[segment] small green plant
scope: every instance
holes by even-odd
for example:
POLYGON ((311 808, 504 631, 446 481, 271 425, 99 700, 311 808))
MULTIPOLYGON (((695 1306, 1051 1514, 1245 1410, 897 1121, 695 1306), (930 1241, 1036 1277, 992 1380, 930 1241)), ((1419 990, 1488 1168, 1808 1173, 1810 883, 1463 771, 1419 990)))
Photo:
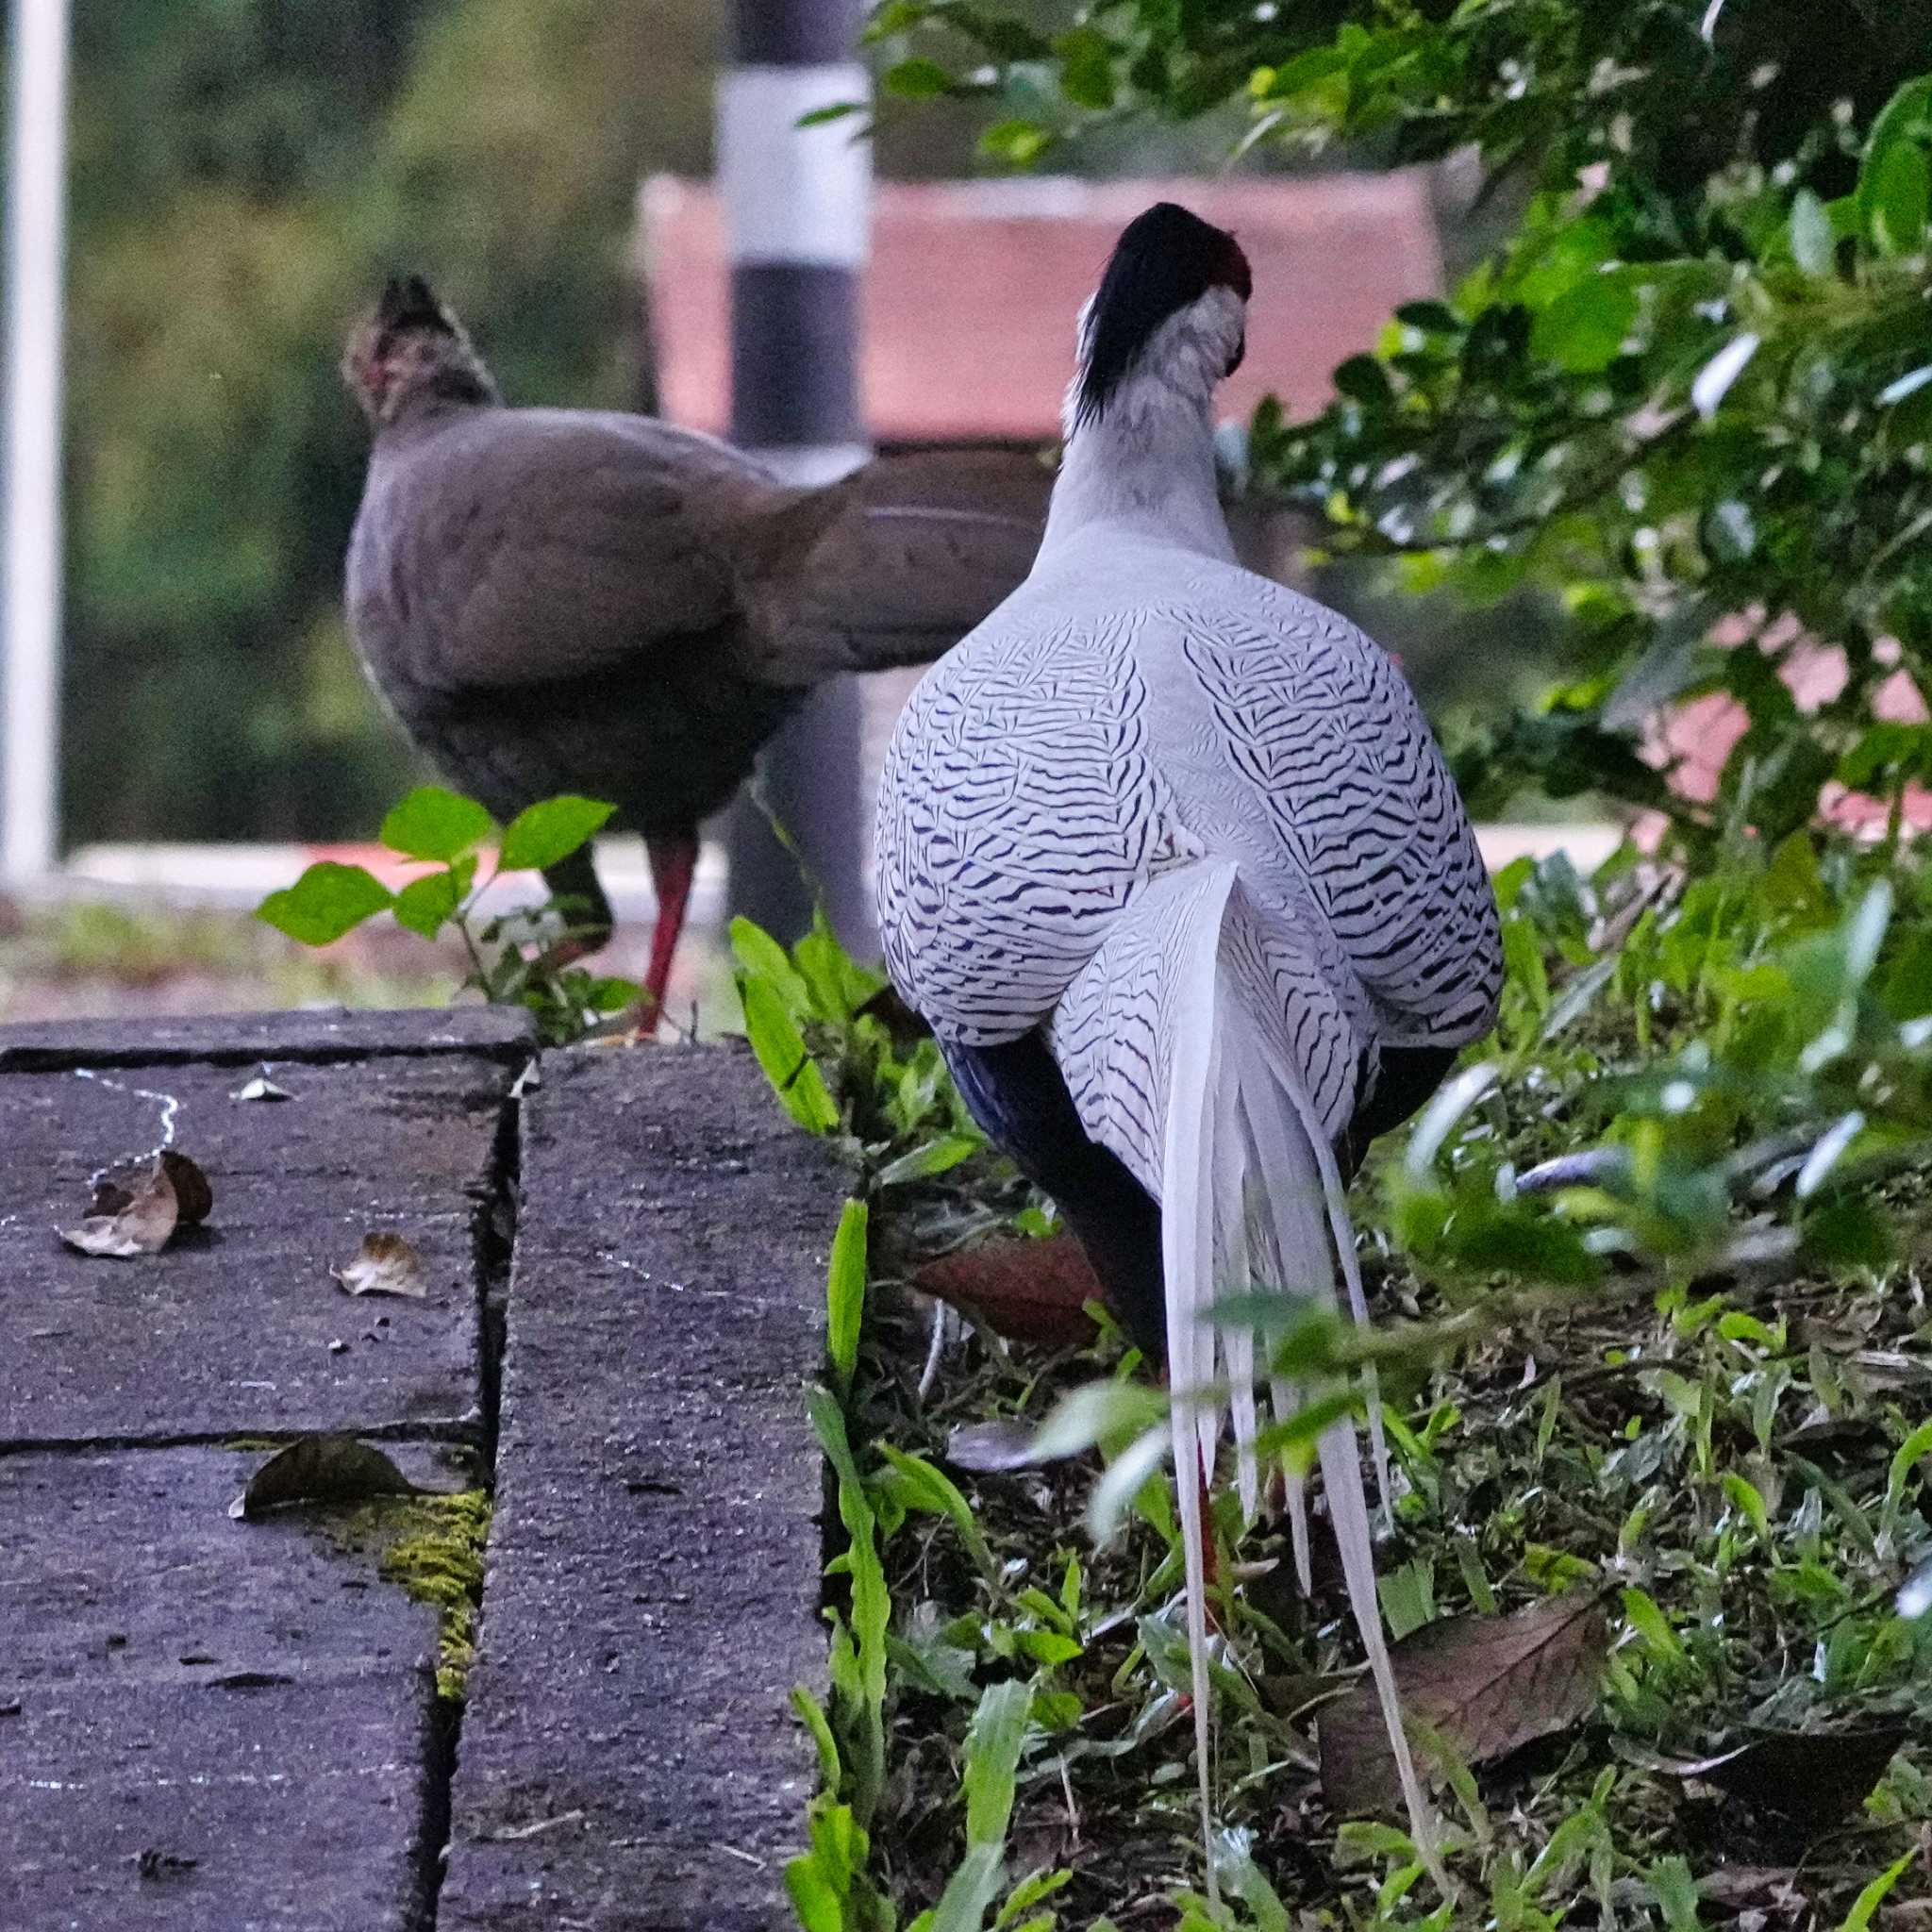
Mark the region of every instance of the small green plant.
POLYGON ((383 911, 428 942, 449 930, 460 941, 471 968, 463 985, 493 1004, 519 1005, 532 1011, 546 1041, 557 1043, 578 1038, 600 1020, 636 1002, 640 988, 629 979, 596 975, 571 962, 571 942, 587 930, 575 924, 586 908, 566 896, 478 922, 475 911, 482 894, 504 872, 544 871, 580 850, 608 821, 613 806, 568 794, 532 805, 501 829, 481 804, 441 787, 415 789, 388 814, 377 836, 391 852, 432 868, 394 891, 362 867, 325 859, 309 866, 292 886, 269 894, 257 916, 305 945, 326 946, 383 911), (493 862, 483 872, 484 847, 495 837, 493 862))

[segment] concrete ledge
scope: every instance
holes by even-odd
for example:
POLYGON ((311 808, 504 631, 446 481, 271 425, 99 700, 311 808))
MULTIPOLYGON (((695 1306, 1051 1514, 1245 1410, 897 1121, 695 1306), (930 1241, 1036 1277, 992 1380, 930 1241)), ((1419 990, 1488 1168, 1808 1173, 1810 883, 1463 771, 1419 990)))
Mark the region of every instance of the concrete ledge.
POLYGON ((415 1932, 431 1891, 439 1800, 429 1746, 437 1619, 312 1526, 290 1519, 238 1524, 225 1509, 260 1456, 206 1448, 0 1457, 0 1924, 12 1932, 415 1932))
POLYGON ((0 1026, 0 1073, 65 1071, 80 1066, 114 1068, 198 1062, 213 1065, 246 1064, 261 1060, 311 1061, 398 1055, 466 1054, 519 1061, 532 1051, 536 1038, 529 1015, 517 1008, 477 1006, 419 1010, 381 1011, 335 1008, 180 1019, 99 1020, 0 1026))
POLYGON ((494 1207, 498 1141, 513 1073, 508 1059, 440 1050, 285 1069, 286 1103, 236 1102, 239 1071, 208 1062, 88 1077, 73 1073, 17 1074, 0 1082, 0 1443, 160 1441, 314 1429, 473 1429, 480 1421, 478 1257, 494 1207), (94 1170, 156 1145, 166 1132, 208 1172, 216 1201, 208 1225, 180 1233, 160 1254, 129 1260, 89 1258, 61 1246, 54 1230, 81 1217, 94 1170), (404 1234, 424 1253, 429 1291, 425 1300, 350 1298, 328 1276, 375 1229, 404 1234))
POLYGON ((522 1209, 508 1308, 497 1508, 486 1579, 482 1633, 454 1784, 451 1857, 438 1923, 446 1929, 759 1932, 790 1923, 781 1882, 814 1778, 813 1755, 788 1709, 791 1685, 824 1678, 825 1640, 820 1619, 822 1465, 800 1396, 821 1359, 824 1273, 845 1181, 832 1154, 786 1124, 748 1053, 715 1047, 547 1056, 541 1087, 525 1101, 522 1209))

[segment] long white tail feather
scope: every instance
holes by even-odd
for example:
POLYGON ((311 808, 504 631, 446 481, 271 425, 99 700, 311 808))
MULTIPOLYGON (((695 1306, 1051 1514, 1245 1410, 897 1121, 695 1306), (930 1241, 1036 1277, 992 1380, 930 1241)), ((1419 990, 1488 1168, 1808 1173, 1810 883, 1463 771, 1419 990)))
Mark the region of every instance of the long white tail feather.
MULTIPOLYGON (((1249 1224, 1247 1137, 1240 1092, 1239 1055, 1224 1048, 1216 1089, 1217 1158, 1214 1170, 1218 1300, 1247 1294, 1254 1289, 1249 1224)), ((1245 1521, 1254 1522, 1259 1507, 1258 1468, 1254 1447, 1258 1426, 1256 1408, 1254 1336, 1252 1329, 1237 1326, 1218 1330, 1224 1363, 1237 1453, 1237 1484, 1245 1521)))
MULTIPOLYGON (((1238 905, 1233 866, 1219 862, 1164 882, 1164 1015, 1169 1032, 1160 1157, 1163 1256, 1176 1487, 1187 1581, 1186 1615, 1204 1842, 1212 1842, 1212 1772, 1202 1475, 1213 1472, 1224 1405, 1213 1388, 1218 1357, 1225 1361, 1241 1459, 1243 1505, 1252 1508, 1256 1491, 1252 1337, 1218 1334, 1201 1316, 1224 1291, 1241 1292, 1254 1278, 1335 1302, 1338 1265, 1358 1320, 1366 1315, 1340 1175, 1327 1137, 1298 1074, 1274 1052, 1253 1018, 1223 947, 1224 926, 1238 905)), ((1432 1817, 1408 1751, 1380 1621, 1370 1524, 1354 1425, 1341 1422, 1323 1433, 1318 1450, 1352 1608, 1377 1689, 1417 1843, 1441 1880, 1432 1817)), ((1307 1577, 1306 1504, 1297 1483, 1290 1491, 1297 1570, 1307 1577)), ((1274 1389, 1277 1413, 1288 1413, 1291 1391, 1274 1389)))
POLYGON ((1201 869, 1168 960, 1172 1032, 1162 1143, 1162 1252, 1176 1492, 1186 1569, 1186 1609, 1197 1762, 1197 1784, 1210 1900, 1219 1898, 1212 1856, 1212 1769, 1201 1469, 1211 1470, 1219 1425, 1219 1407, 1204 1397, 1213 1366, 1213 1330, 1200 1317, 1214 1299, 1215 1112, 1220 1058, 1219 935, 1235 868, 1226 864, 1201 869))
MULTIPOLYGON (((1331 1156, 1324 1165, 1324 1177, 1351 1311, 1358 1326, 1367 1329, 1370 1320, 1352 1225, 1347 1217, 1344 1191, 1331 1156)), ((1379 1392, 1379 1379, 1373 1362, 1363 1368, 1364 1397, 1372 1453, 1385 1531, 1392 1532, 1394 1524, 1391 1472, 1379 1392)))
MULTIPOLYGON (((1248 1112, 1262 1157, 1262 1174, 1270 1179, 1267 1153, 1299 1156, 1284 1164, 1266 1191, 1274 1224, 1276 1252, 1283 1282, 1318 1280, 1309 1263, 1309 1224, 1323 1204, 1345 1277, 1353 1261, 1353 1237, 1341 1195, 1339 1170, 1305 1091, 1291 1070, 1267 1050, 1257 1028, 1247 1028, 1251 1066, 1267 1066, 1274 1108, 1271 1109, 1257 1081, 1246 1088, 1248 1112), (1310 1166, 1322 1176, 1319 1194, 1310 1188, 1310 1166)), ((1440 1886, 1450 1885, 1436 1848, 1434 1813, 1420 1785, 1402 1722, 1393 1675, 1383 1636, 1374 1565, 1374 1550, 1356 1430, 1345 1419, 1324 1430, 1318 1444, 1327 1500, 1353 1613, 1376 1688, 1417 1846, 1440 1886)), ((1324 1254, 1331 1301, 1334 1261, 1324 1254)))
MULTIPOLYGON (((1263 1028, 1252 1027, 1243 1055, 1265 1060, 1279 1091, 1291 1100, 1306 1151, 1294 1163, 1299 1170, 1309 1156, 1320 1183, 1317 1200, 1328 1224, 1318 1263, 1306 1228, 1294 1255, 1282 1255, 1283 1270, 1277 1281, 1291 1293, 1299 1283, 1324 1282, 1332 1304, 1335 1266, 1339 1262, 1351 1312, 1358 1326, 1368 1327, 1369 1317, 1343 1185, 1329 1139, 1295 1070, 1284 1063, 1263 1028)), ((1385 1524, 1392 1528, 1392 1491, 1376 1382, 1372 1369, 1366 1372, 1364 1392, 1371 1449, 1385 1524)), ((1264 1131, 1265 1107, 1250 1112, 1257 1133, 1264 1131)), ((1277 1191, 1270 1190, 1271 1203, 1278 1200, 1277 1191)))
MULTIPOLYGON (((1297 1470, 1287 1470, 1284 1475, 1292 1552, 1298 1587, 1304 1596, 1311 1594, 1313 1587, 1312 1567, 1305 1479, 1297 1470)), ((1291 1412, 1277 1406, 1276 1414, 1291 1412)))
POLYGON ((1445 1897, 1455 1890, 1441 1860, 1433 1809, 1420 1785, 1403 1723, 1392 1668, 1383 1638, 1373 1558, 1373 1543, 1356 1432, 1351 1422, 1343 1419, 1324 1431, 1319 1446, 1331 1523, 1341 1554, 1351 1605, 1375 1685, 1417 1849, 1445 1897))

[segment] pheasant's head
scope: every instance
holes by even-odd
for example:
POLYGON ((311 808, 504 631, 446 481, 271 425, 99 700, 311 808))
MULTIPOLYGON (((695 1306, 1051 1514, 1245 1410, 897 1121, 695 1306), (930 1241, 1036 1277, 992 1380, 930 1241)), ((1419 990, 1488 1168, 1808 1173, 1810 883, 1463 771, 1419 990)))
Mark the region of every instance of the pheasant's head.
POLYGON ((1131 403, 1136 390, 1177 393, 1205 408, 1216 384, 1238 369, 1244 352, 1246 305, 1253 289, 1248 260, 1233 236, 1172 203, 1158 204, 1134 220, 1121 234, 1095 293, 1082 311, 1078 326, 1079 367, 1067 401, 1068 432, 1131 403))
POLYGON ((379 429, 425 402, 493 403, 499 399, 493 382, 460 325, 419 275, 391 278, 375 310, 353 332, 342 358, 342 377, 372 424, 379 429))

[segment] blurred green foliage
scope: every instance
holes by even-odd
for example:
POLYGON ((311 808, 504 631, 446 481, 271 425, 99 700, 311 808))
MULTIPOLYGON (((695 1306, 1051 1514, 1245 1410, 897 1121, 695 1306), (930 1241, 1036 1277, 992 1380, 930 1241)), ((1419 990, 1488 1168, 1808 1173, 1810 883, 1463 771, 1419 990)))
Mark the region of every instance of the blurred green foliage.
POLYGON ((986 154, 1011 166, 1058 165, 1096 129, 1135 118, 1178 123, 1244 106, 1255 150, 1348 142, 1357 156, 1408 162, 1473 151, 1511 219, 1447 301, 1405 307, 1376 349, 1341 366, 1333 407, 1303 425, 1264 405, 1248 439, 1250 476, 1323 509, 1336 552, 1397 559, 1410 588, 1451 590, 1481 605, 1530 587, 1560 602, 1571 675, 1513 727, 1479 738, 1457 773, 1478 811, 1494 810, 1526 782, 1558 797, 1587 791, 1674 809, 1693 844, 1710 839, 1747 783, 1760 827, 1775 837, 1805 821, 1834 776, 1890 794, 1929 770, 1924 733, 1871 730, 1870 698, 1899 659, 1924 688, 1932 670, 1932 3, 1851 0, 1798 8, 1757 0, 1651 0, 1628 7, 1528 0, 1324 0, 1289 7, 1132 0, 1101 10, 1058 8, 1051 22, 959 0, 885 0, 872 18, 889 94, 978 100, 986 154), (1726 690, 1750 718, 1711 812, 1670 799, 1631 748, 1642 718, 1674 696, 1726 690), (1844 649, 1850 677, 1806 726, 1774 668, 1803 632, 1844 649), (1765 648, 1709 649, 1706 636, 1725 616, 1765 648), (1007 108, 1022 75, 1041 106, 1016 118, 1007 108))
POLYGON ((717 7, 698 0, 609 8, 580 0, 347 0, 325 8, 286 0, 80 0, 75 16, 69 417, 70 513, 66 786, 69 838, 345 835, 373 821, 404 783, 408 755, 365 692, 340 627, 341 562, 360 486, 366 435, 335 371, 343 335, 387 273, 420 268, 475 328, 508 393, 524 401, 624 404, 642 399, 641 336, 628 258, 637 179, 648 170, 707 166, 717 7))

